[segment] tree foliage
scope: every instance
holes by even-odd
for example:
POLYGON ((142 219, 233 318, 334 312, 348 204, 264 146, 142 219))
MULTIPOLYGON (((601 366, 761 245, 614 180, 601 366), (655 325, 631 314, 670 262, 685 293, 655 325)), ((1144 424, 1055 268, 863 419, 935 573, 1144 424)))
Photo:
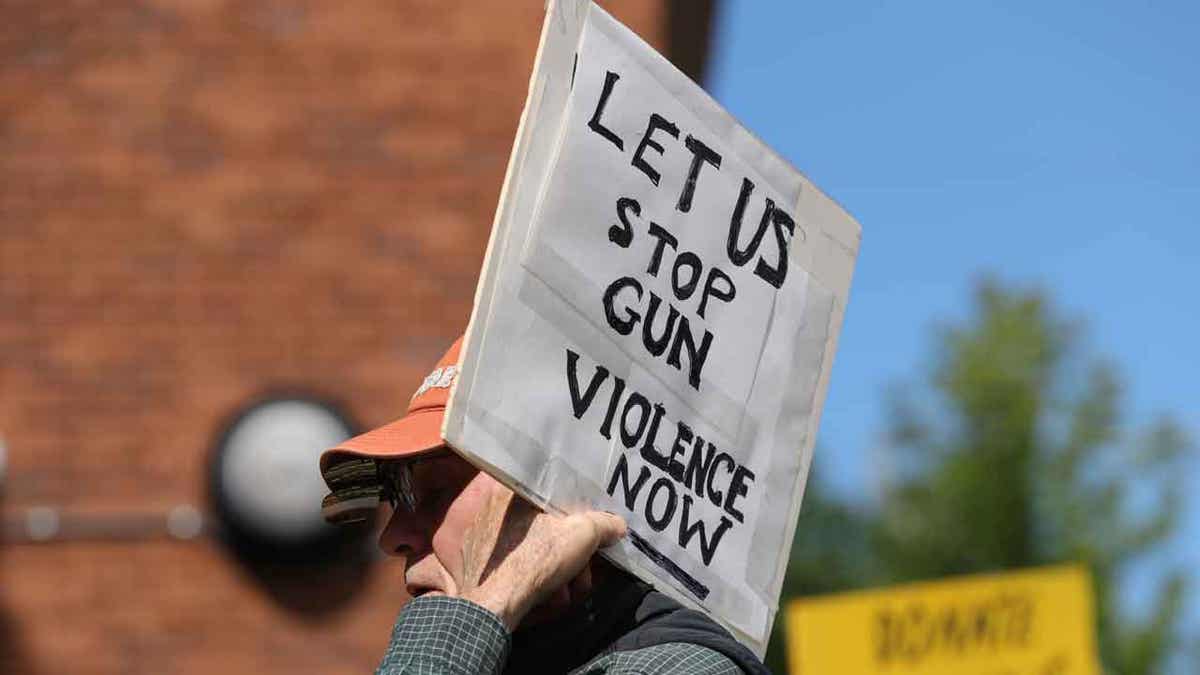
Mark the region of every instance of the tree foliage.
POLYGON ((1124 417, 1121 382, 1113 365, 1088 357, 1079 324, 1064 319, 1039 292, 1011 288, 986 280, 976 289, 968 318, 939 329, 927 374, 921 382, 890 391, 886 462, 893 469, 877 511, 829 525, 850 511, 819 494, 812 510, 818 521, 856 543, 830 542, 825 534, 799 530, 785 592, 807 593, 1071 561, 1086 562, 1095 579, 1101 657, 1107 671, 1129 675, 1161 672, 1179 643, 1178 626, 1185 578, 1182 573, 1169 574, 1148 610, 1135 614, 1122 607, 1121 581, 1131 565, 1172 536, 1179 517, 1182 492, 1180 465, 1191 444, 1179 427, 1167 418, 1133 432, 1124 417))

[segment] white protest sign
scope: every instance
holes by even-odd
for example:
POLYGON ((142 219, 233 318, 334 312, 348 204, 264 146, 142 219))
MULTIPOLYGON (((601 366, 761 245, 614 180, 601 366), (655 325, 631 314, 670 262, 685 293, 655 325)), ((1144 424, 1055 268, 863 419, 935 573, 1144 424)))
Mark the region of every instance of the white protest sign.
POLYGON ((464 455, 541 507, 561 511, 585 505, 622 514, 630 525, 630 535, 604 555, 684 603, 708 612, 761 655, 769 638, 858 248, 860 228, 850 216, 740 125, 699 88, 635 35, 589 1, 563 0, 550 3, 525 110, 510 162, 443 432, 464 455))

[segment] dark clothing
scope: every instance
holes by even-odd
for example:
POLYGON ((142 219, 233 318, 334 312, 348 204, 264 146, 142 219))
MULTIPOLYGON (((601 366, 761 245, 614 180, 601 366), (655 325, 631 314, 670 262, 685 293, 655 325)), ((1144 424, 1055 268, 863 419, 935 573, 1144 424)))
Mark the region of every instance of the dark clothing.
POLYGON ((647 585, 619 572, 580 605, 558 619, 521 630, 510 636, 496 617, 463 599, 440 597, 414 599, 402 610, 379 672, 389 675, 402 673, 457 674, 573 673, 577 675, 660 674, 762 675, 769 672, 753 654, 703 613, 687 609, 647 585))

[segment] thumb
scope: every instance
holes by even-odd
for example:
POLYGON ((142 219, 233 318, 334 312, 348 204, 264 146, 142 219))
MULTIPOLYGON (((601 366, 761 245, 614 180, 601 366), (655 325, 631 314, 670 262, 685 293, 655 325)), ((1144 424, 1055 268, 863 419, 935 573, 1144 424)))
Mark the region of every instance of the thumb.
POLYGON ((627 532, 627 526, 625 520, 619 516, 605 511, 592 511, 587 513, 587 516, 594 526, 597 537, 597 547, 601 548, 610 545, 625 536, 627 532))

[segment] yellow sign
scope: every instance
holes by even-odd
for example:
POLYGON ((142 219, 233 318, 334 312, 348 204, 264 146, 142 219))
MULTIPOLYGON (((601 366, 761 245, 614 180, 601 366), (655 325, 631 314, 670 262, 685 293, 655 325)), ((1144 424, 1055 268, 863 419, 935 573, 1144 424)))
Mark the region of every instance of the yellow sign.
POLYGON ((1013 573, 974 576, 793 601, 786 610, 789 662, 792 675, 1097 675, 1100 671, 1096 655, 1093 605, 1090 576, 1082 566, 1060 566, 1013 573))

